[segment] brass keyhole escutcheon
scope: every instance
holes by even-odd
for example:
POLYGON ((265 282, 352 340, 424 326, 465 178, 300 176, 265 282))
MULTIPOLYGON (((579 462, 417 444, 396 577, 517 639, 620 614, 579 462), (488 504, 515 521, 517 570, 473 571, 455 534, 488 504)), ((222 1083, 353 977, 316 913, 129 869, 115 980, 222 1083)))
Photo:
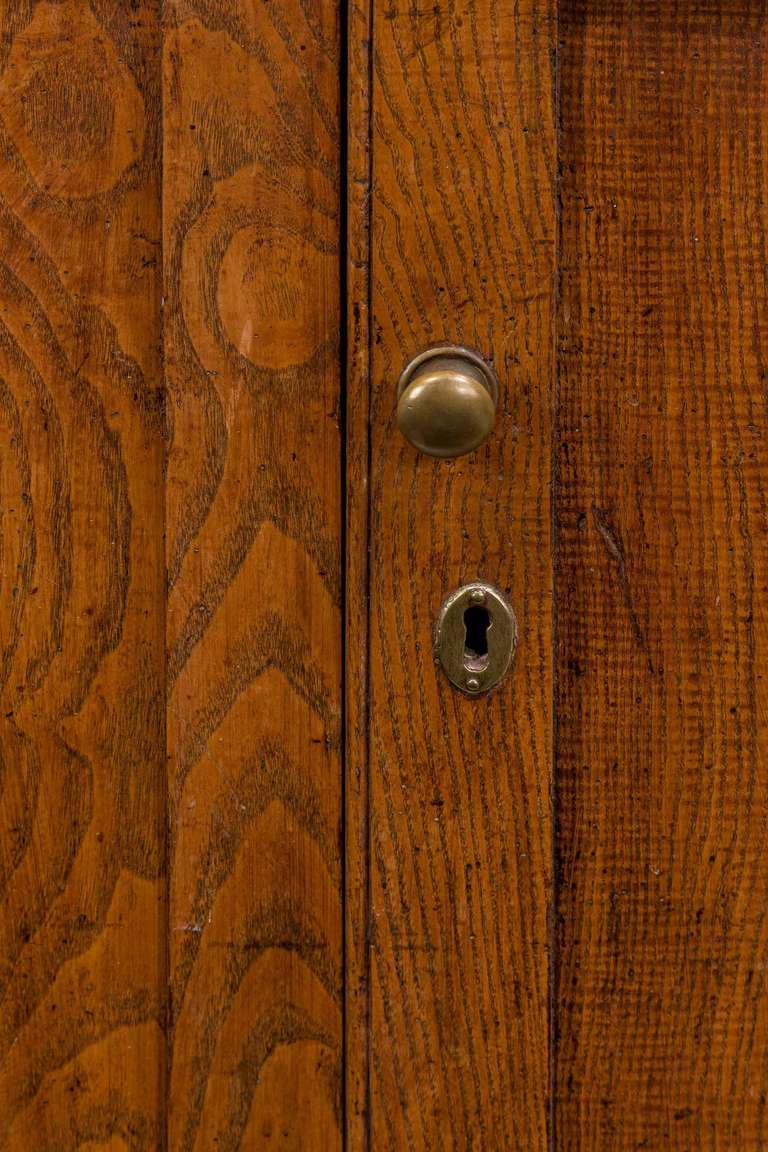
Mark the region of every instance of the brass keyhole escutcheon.
POLYGON ((435 649, 437 660, 451 683, 469 695, 479 695, 496 686, 509 670, 517 643, 517 624, 514 612, 501 592, 493 586, 480 582, 473 582, 452 593, 443 603, 437 625, 435 649))
POLYGON ((401 375, 398 390, 397 421, 402 434, 419 451, 438 458, 455 458, 474 451, 490 436, 494 424, 499 388, 495 374, 477 353, 457 345, 446 345, 431 349, 414 358, 401 375))

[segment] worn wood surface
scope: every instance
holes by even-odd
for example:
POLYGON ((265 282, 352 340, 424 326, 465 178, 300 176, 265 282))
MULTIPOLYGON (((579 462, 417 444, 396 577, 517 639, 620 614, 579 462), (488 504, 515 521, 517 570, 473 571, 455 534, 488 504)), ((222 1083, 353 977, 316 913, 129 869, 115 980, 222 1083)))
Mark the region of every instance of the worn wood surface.
POLYGON ((372 143, 371 128, 372 5, 369 0, 354 0, 347 9, 345 78, 347 107, 346 165, 346 244, 344 278, 347 329, 345 347, 345 502, 346 506, 344 628, 345 718, 344 906, 345 910, 345 1140, 349 1152, 364 1152, 369 1148, 370 1028, 369 900, 370 896, 369 630, 370 444, 371 293, 370 254, 372 143))
POLYGON ((164 909, 164 684, 163 419, 160 347, 159 17, 157 4, 64 3, 0 4, 0 1148, 54 1152, 84 1147, 156 1149, 164 1133, 165 914, 164 909))
POLYGON ((552 60, 555 6, 549 0, 480 2, 460 11, 441 6, 418 12, 403 2, 373 6, 372 301, 370 528, 370 1126, 372 1147, 392 1149, 544 1149, 547 1144, 548 1066, 548 904, 550 887, 551 639, 550 465, 555 157, 552 60), (394 422, 396 383, 402 367, 417 352, 443 339, 475 347, 495 363, 502 389, 496 432, 487 446, 468 458, 445 464, 419 455, 403 441, 394 422), (478 576, 508 591, 520 619, 521 643, 514 672, 500 690, 480 700, 465 700, 439 674, 432 659, 432 628, 445 593, 478 576))
POLYGON ((768 12, 763 4, 732 0, 637 4, 569 0, 561 5, 562 194, 557 616, 559 641, 557 775, 558 848, 557 1148, 754 1151, 768 1145, 768 989, 766 975, 768 928, 768 775, 765 762, 768 569, 768 302, 766 267, 768 12))
POLYGON ((768 13, 748 0, 560 1, 559 411, 555 406, 555 0, 480 0, 469 7, 350 4, 346 73, 336 0, 140 0, 130 3, 0 3, 0 1148, 13 1150, 406 1149, 763 1149, 768 1141, 767 852, 768 784, 764 767, 768 486, 766 167, 768 13), (396 378, 411 355, 442 339, 470 344, 493 361, 503 386, 495 436, 478 453, 450 464, 416 456, 393 425, 396 378), (432 625, 445 593, 478 577, 509 593, 521 628, 512 676, 490 697, 469 701, 448 687, 432 663, 432 625), (347 75, 347 405, 341 392, 341 82, 347 75), (550 898, 556 896, 553 1018, 549 1007, 550 898), (553 889, 552 759, 558 822, 553 889))
POLYGON ((256 1148, 337 1149, 342 1141, 341 687, 341 474, 339 308, 339 27, 334 3, 180 1, 167 4, 164 56, 164 205, 166 360, 171 436, 167 492, 169 593, 168 605, 171 1042, 169 1145, 171 1150, 256 1148))

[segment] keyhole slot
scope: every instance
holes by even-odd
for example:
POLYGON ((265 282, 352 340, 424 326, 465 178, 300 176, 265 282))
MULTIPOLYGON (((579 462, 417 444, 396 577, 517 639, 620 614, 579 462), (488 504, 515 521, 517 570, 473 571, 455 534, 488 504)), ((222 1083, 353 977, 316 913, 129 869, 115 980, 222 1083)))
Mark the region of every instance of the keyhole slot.
POLYGON ((492 620, 487 608, 481 605, 470 605, 464 612, 465 637, 464 666, 467 671, 478 672, 484 671, 489 662, 488 643, 488 632, 492 625, 492 620))

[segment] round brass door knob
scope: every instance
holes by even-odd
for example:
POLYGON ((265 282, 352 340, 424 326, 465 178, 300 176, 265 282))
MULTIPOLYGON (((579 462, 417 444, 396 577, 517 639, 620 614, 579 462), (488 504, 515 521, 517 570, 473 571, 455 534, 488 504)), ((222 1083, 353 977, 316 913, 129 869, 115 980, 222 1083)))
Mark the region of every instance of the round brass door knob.
POLYGON ((408 441, 421 452, 438 458, 454 458, 472 452, 488 438, 493 428, 498 397, 498 382, 492 370, 475 352, 459 346, 449 345, 432 349, 414 358, 401 375, 398 390, 397 420, 400 430, 408 441))

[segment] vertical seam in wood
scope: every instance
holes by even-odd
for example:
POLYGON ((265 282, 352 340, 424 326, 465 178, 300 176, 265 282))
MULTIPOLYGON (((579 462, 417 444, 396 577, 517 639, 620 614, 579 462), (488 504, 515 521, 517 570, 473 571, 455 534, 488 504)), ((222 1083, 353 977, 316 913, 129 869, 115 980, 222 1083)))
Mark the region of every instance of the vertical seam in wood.
POLYGON ((551 480, 552 484, 551 509, 551 552, 552 588, 551 619, 552 669, 552 711, 550 801, 551 837, 551 882, 549 939, 549 1152, 556 1150, 557 1028, 558 935, 557 930, 558 898, 558 797, 557 785, 558 709, 558 621, 556 592, 558 573, 558 503, 559 481, 558 462, 560 373, 559 344, 561 216, 561 146, 559 23, 561 0, 556 0, 554 11, 554 55, 552 63, 553 73, 555 159, 554 208, 554 263, 553 267, 552 354, 551 480))
MULTIPOLYGON (((371 1022, 372 1014, 370 969, 371 951, 370 927, 371 897, 370 793, 369 788, 370 754, 370 732, 368 720, 370 703, 370 653, 372 624, 370 606, 370 552, 371 494, 368 482, 366 505, 366 668, 365 698, 366 766, 365 811, 365 913, 366 1031, 365 1060, 365 1151, 371 1149, 371 1104, 372 1094, 371 1075, 372 1047, 371 1022)), ((373 287, 371 252, 373 184, 373 101, 374 97, 373 68, 374 52, 373 47, 374 27, 373 10, 374 0, 368 0, 367 21, 369 39, 367 61, 368 119, 366 129, 368 144, 368 190, 365 227, 368 261, 366 283, 367 287, 366 358, 367 384, 367 402, 366 479, 370 478, 372 469, 371 412, 371 394, 373 287)))
POLYGON ((345 98, 348 81, 348 43, 349 0, 340 0, 339 17, 339 81, 338 90, 339 112, 339 251, 338 272, 340 281, 339 322, 339 367, 341 382, 339 399, 341 511, 340 539, 341 603, 341 728, 343 735, 341 755, 341 956, 341 1126, 342 1148, 347 1146, 347 1072, 348 1064, 347 1027, 348 1011, 346 990, 348 966, 347 957, 348 938, 347 921, 347 853, 346 846, 348 789, 347 784, 348 744, 347 737, 347 634, 348 574, 346 561, 348 533, 346 510, 348 501, 347 484, 347 396, 348 326, 346 322, 349 290, 347 270, 349 244, 348 237, 348 192, 346 175, 348 164, 348 119, 345 98))
POLYGON ((164 1016, 163 1025, 164 1047, 163 1088, 162 1093, 163 1115, 160 1127, 163 1152, 167 1152, 170 1145, 169 1118, 169 1092, 171 1068, 170 995, 171 974, 170 965, 170 909, 171 887, 169 812, 167 775, 169 759, 168 730, 168 667, 167 620, 168 597, 167 532, 167 486, 169 443, 168 403, 165 336, 165 146, 165 4, 161 2, 159 12, 159 48, 158 52, 159 82, 160 129, 158 147, 160 214, 159 248, 161 293, 160 300, 159 347, 162 394, 163 426, 163 490, 161 527, 165 560, 165 588, 162 607, 163 653, 162 681, 163 685, 162 746, 165 752, 162 778, 163 812, 162 864, 164 877, 163 896, 164 904, 163 915, 165 927, 162 954, 164 990, 164 1016))
POLYGON ((349 119, 346 97, 349 80, 349 46, 350 0, 341 0, 339 15, 340 60, 339 79, 340 158, 339 169, 339 243, 340 311, 339 363, 342 379, 339 399, 341 452, 339 464, 341 471, 341 499, 342 505, 340 540, 341 562, 341 697, 343 744, 341 761, 341 874, 342 932, 341 980, 342 992, 341 1114, 342 1118, 342 1147, 347 1148, 348 1114, 347 1074, 349 1057, 347 1039, 348 1015, 347 991, 349 935, 347 921, 347 811, 349 792, 347 781, 349 742, 346 736, 349 711, 347 701, 348 680, 347 669, 348 568, 347 564, 348 530, 346 510, 348 506, 347 466, 348 406, 348 366, 349 348, 347 314, 349 303, 349 279, 348 272, 349 250, 349 199, 347 181, 349 158, 349 119))

